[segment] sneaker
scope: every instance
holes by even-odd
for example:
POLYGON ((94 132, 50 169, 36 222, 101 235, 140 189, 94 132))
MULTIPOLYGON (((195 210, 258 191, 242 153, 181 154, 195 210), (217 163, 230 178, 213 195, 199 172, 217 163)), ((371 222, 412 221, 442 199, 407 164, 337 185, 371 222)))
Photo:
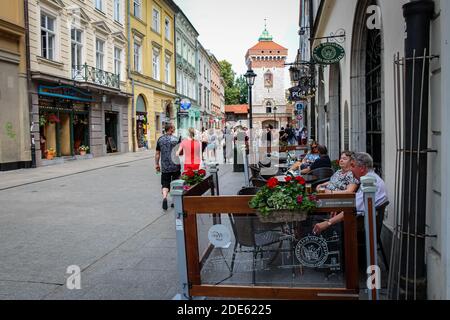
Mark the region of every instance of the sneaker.
POLYGON ((168 204, 167 199, 163 199, 163 201, 162 206, 163 210, 167 210, 168 208, 168 204))

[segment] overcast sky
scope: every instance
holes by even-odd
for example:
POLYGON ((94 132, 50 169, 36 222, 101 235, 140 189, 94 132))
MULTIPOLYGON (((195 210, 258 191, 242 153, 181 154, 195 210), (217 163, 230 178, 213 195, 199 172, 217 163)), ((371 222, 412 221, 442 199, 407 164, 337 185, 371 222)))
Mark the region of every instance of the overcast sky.
MULTIPOLYGON (((267 18, 267 29, 273 37, 273 41, 289 49, 288 62, 293 62, 299 45, 298 29, 299 11, 299 0, 294 0, 174 0, 183 11, 200 35, 199 40, 205 48, 211 50, 218 60, 227 60, 233 65, 233 69, 238 75, 246 73, 245 56, 248 49, 257 44, 259 37, 264 29, 264 19, 267 18)), ((285 84, 289 87, 289 81, 286 74, 285 84)))

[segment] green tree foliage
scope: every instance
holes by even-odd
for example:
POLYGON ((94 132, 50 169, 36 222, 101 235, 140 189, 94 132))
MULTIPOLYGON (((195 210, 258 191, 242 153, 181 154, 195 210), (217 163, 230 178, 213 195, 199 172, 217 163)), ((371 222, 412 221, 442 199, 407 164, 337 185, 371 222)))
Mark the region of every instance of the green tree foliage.
POLYGON ((221 71, 221 76, 223 77, 225 84, 225 105, 245 104, 247 103, 248 95, 248 90, 247 85, 245 79, 242 75, 236 78, 236 73, 233 71, 232 66, 228 61, 224 60, 219 62, 221 71))

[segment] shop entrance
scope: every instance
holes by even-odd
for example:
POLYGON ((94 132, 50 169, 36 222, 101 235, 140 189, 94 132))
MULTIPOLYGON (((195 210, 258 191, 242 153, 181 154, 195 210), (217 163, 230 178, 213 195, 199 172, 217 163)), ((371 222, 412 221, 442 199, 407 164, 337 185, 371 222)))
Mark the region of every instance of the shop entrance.
POLYGON ((106 112, 105 115, 105 143, 107 147, 107 153, 113 153, 118 152, 117 144, 118 140, 117 138, 118 118, 118 113, 110 112, 106 112))
POLYGON ((148 130, 147 129, 148 124, 147 117, 147 113, 141 112, 137 112, 136 115, 136 128, 137 138, 138 148, 148 148, 147 135, 148 130))
POLYGON ((83 105, 78 105, 70 103, 65 103, 54 101, 48 101, 40 100, 39 125, 40 123, 40 146, 42 159, 46 159, 51 160, 55 157, 69 157, 80 154, 80 146, 89 147, 89 112, 85 110, 87 107, 83 105))

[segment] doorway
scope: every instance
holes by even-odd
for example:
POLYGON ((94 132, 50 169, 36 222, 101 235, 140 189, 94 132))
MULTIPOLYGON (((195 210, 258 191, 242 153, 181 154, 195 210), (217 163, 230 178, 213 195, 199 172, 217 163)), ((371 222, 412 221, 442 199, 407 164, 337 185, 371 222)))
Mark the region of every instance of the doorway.
POLYGON ((118 130, 118 113, 112 112, 106 112, 105 115, 105 142, 107 149, 107 153, 113 153, 118 152, 117 144, 118 140, 117 138, 118 136, 117 132, 118 130))

